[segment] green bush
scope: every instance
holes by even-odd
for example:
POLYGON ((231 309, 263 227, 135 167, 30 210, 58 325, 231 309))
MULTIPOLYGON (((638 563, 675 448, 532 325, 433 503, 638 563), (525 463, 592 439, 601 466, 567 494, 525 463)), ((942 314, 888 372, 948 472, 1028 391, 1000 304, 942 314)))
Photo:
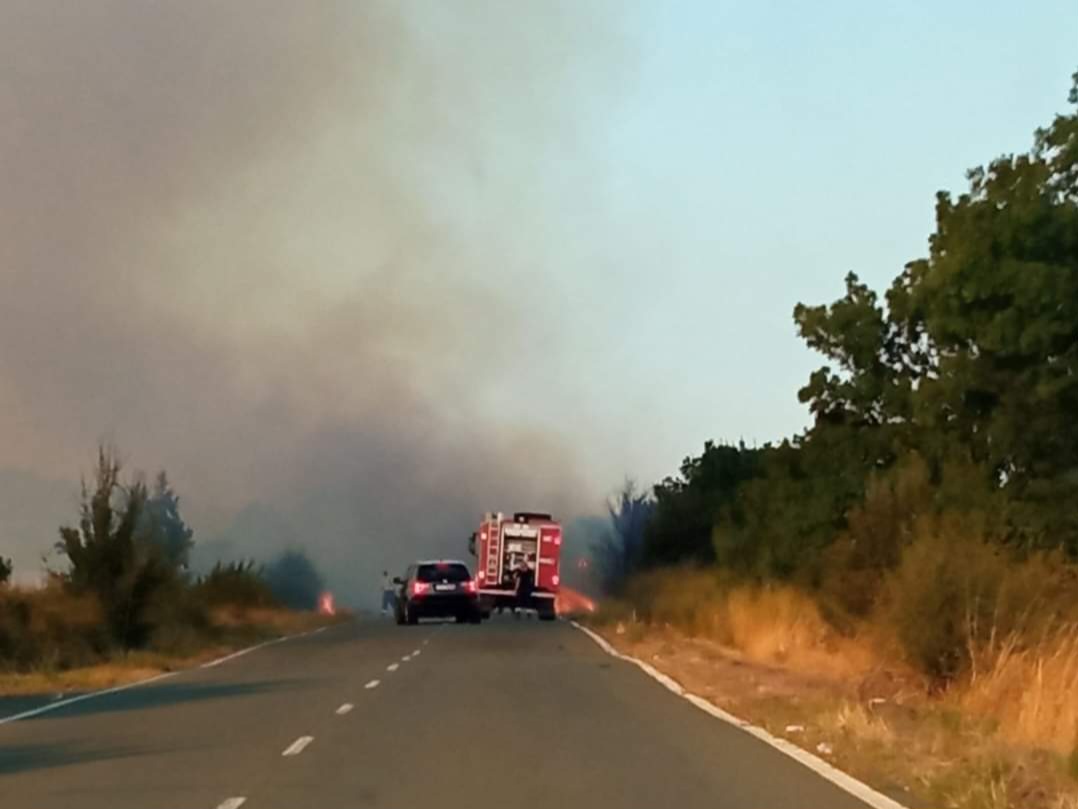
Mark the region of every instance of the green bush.
POLYGON ((916 540, 903 552, 901 562, 886 583, 887 601, 883 611, 910 662, 939 680, 952 678, 967 669, 974 653, 1008 642, 1021 648, 1035 643, 1063 621, 1075 619, 1076 588, 1073 573, 1056 554, 1039 553, 1020 557, 1010 548, 984 540, 977 520, 969 515, 946 515, 941 518, 923 521, 918 527, 916 540))
POLYGON ((197 599, 208 607, 229 605, 253 607, 275 606, 277 602, 270 587, 263 574, 263 570, 252 561, 225 564, 218 562, 211 571, 200 579, 194 588, 197 599))

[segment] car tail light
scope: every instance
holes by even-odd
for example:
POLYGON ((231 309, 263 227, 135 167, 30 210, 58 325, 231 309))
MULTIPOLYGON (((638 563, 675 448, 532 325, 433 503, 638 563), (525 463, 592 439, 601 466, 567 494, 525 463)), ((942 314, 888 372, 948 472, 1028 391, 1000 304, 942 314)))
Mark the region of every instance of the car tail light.
POLYGON ((478 593, 478 586, 475 580, 468 580, 463 583, 464 590, 469 593, 473 594, 478 593))
POLYGON ((416 581, 412 583, 411 591, 413 596, 417 596, 425 594, 430 591, 431 584, 427 583, 416 581))

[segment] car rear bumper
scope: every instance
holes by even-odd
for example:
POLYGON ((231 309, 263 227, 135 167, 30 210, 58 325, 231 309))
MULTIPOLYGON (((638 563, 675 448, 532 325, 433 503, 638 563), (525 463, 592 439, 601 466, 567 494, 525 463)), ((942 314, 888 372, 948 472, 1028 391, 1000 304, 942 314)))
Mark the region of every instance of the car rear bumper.
POLYGON ((479 613, 479 601, 477 596, 453 594, 454 595, 434 595, 412 598, 409 603, 410 610, 416 617, 445 617, 463 615, 473 615, 479 613))

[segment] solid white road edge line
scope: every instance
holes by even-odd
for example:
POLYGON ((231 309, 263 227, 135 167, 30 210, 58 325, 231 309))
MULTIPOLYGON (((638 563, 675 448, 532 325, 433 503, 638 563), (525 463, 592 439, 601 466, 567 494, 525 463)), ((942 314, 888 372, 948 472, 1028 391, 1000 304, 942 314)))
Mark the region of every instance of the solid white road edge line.
POLYGON ((311 736, 302 736, 297 739, 283 751, 281 755, 285 757, 298 755, 315 739, 311 736))
MULTIPOLYGON (((90 692, 72 697, 58 700, 42 706, 5 717, 0 717, 0 725, 29 718, 89 699, 99 697, 158 682, 195 669, 185 669, 164 673, 130 683, 90 692)), ((200 665, 198 668, 212 668, 264 647, 289 640, 304 637, 308 632, 272 639, 200 665)))
POLYGON ((345 715, 353 710, 354 705, 350 703, 344 703, 334 712, 338 715, 345 715))
POLYGON ((33 717, 62 707, 80 702, 91 698, 119 692, 166 679, 175 676, 181 672, 167 672, 146 679, 102 690, 96 691, 57 701, 32 709, 6 717, 0 718, 0 725, 19 720, 33 717))
POLYGON ((380 684, 380 680, 374 679, 369 682, 365 685, 365 689, 372 689, 376 687, 380 684))
POLYGON ((395 672, 399 667, 399 663, 395 663, 389 664, 385 669, 390 672, 395 672))
POLYGON ((575 621, 570 621, 571 625, 588 636, 608 655, 636 665, 652 678, 674 693, 684 698, 699 709, 752 735, 807 767, 819 775, 875 809, 908 809, 905 806, 882 794, 825 761, 786 740, 772 735, 764 729, 753 725, 718 707, 702 697, 688 692, 676 681, 644 661, 618 651, 597 633, 575 621))
POLYGON ((201 665, 200 668, 206 669, 213 668, 222 664, 238 658, 264 647, 282 642, 290 637, 301 637, 299 636, 288 636, 286 637, 272 639, 256 645, 242 649, 214 660, 208 662, 201 665))
POLYGON ((241 797, 232 797, 227 799, 218 805, 217 809, 239 809, 246 801, 245 797, 239 796, 241 797))

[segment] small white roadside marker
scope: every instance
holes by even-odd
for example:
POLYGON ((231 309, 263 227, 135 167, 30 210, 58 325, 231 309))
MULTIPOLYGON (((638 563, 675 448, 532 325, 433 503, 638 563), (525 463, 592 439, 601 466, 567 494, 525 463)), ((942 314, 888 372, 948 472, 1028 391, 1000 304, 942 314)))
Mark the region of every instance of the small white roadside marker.
POLYGON ((365 689, 372 689, 376 687, 381 683, 376 679, 369 682, 365 685, 365 689))
POLYGON ((239 809, 246 801, 245 797, 239 796, 241 797, 232 797, 227 799, 218 805, 217 809, 239 809))
POLYGON ((392 672, 396 671, 399 667, 399 663, 393 663, 387 666, 387 671, 392 672))
POLYGON ((312 736, 302 736, 297 739, 282 752, 282 756, 288 757, 300 754, 314 739, 312 736))
POLYGON ((350 703, 344 703, 334 712, 338 715, 345 715, 353 710, 354 705, 350 703))

